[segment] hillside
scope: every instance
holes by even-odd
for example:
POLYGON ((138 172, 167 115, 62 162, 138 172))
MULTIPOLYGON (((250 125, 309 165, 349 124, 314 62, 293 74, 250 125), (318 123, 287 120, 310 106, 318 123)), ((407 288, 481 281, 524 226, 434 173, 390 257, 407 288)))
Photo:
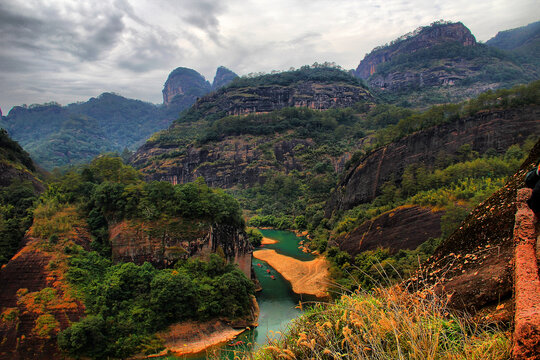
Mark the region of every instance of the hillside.
POLYGON ((174 186, 168 183, 143 183, 135 169, 123 165, 119 158, 99 157, 83 169, 69 173, 53 182, 41 197, 33 214, 33 224, 25 238, 24 245, 0 271, 0 281, 4 285, 0 297, 0 334, 4 340, 0 344, 0 358, 47 359, 68 355, 95 358, 123 358, 141 352, 155 352, 163 349, 163 342, 154 334, 172 324, 184 321, 220 320, 227 327, 236 321, 250 325, 254 321, 251 274, 251 246, 245 233, 238 203, 220 190, 212 189, 202 182, 174 186))
POLYGON ((492 46, 504 50, 513 50, 526 48, 534 43, 537 44, 540 39, 540 21, 538 22, 532 23, 522 27, 498 32, 495 36, 487 41, 486 45, 492 46))
POLYGON ((166 128, 178 117, 179 113, 191 105, 200 97, 227 84, 235 78, 236 74, 223 67, 217 69, 213 87, 195 70, 184 68, 178 68, 171 72, 164 86, 163 92, 164 100, 163 105, 156 105, 133 99, 129 99, 113 93, 104 93, 87 101, 61 106, 55 103, 16 106, 5 116, 0 119, 0 126, 6 129, 10 135, 20 143, 38 164, 46 169, 51 170, 55 167, 74 165, 89 161, 97 155, 108 152, 122 153, 125 149, 134 150, 155 132, 166 128))
POLYGON ((538 68, 513 52, 478 43, 469 30, 461 23, 436 22, 428 26, 422 27, 393 41, 388 45, 376 48, 361 61, 355 72, 356 76, 366 80, 372 90, 390 102, 425 108, 427 104, 436 104, 461 101, 473 97, 486 90, 512 86, 521 83, 527 83, 538 78, 538 68))
POLYGON ((44 191, 44 186, 33 162, 29 155, 21 148, 19 144, 11 139, 3 129, 0 129, 0 266, 8 261, 18 249, 25 232, 31 224, 32 219, 31 215, 33 203, 40 192, 44 191))

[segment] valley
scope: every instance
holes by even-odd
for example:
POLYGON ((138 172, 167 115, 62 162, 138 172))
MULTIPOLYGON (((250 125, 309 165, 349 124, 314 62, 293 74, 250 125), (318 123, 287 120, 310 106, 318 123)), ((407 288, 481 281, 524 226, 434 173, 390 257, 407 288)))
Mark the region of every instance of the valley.
POLYGON ((532 266, 531 282, 537 281, 538 244, 535 239, 524 260, 519 221, 514 221, 518 209, 530 210, 520 198, 526 174, 540 162, 540 70, 536 55, 540 47, 537 24, 503 32, 483 44, 460 22, 435 21, 370 51, 353 71, 325 61, 283 71, 240 76, 220 65, 211 83, 196 70, 181 66, 170 72, 162 88, 163 103, 157 105, 106 92, 87 101, 65 105, 51 103, 15 106, 0 121, 0 359, 281 359, 373 359, 377 358, 506 359, 534 359, 540 346, 538 317, 523 316, 523 273, 516 263, 532 266))

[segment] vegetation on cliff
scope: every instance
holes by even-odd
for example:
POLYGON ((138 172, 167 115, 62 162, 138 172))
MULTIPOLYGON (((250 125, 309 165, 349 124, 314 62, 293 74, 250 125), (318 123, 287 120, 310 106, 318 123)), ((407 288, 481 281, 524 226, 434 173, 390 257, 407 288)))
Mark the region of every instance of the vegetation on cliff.
POLYGON ((32 160, 27 152, 25 152, 17 142, 12 140, 4 129, 0 129, 0 167, 2 174, 0 174, 0 184, 3 185, 0 189, 0 266, 7 262, 16 252, 26 231, 32 223, 32 211, 33 203, 37 197, 35 183, 39 183, 34 174, 36 169, 32 160))
POLYGON ((58 335, 58 345, 73 356, 88 356, 94 358, 123 358, 136 352, 157 350, 163 345, 152 334, 177 321, 217 318, 235 319, 250 313, 254 285, 235 265, 228 264, 220 253, 211 255, 208 262, 188 259, 177 261, 172 268, 159 270, 149 263, 138 265, 131 263, 113 264, 110 259, 109 224, 128 219, 145 219, 150 220, 179 217, 193 221, 208 221, 212 223, 224 223, 243 228, 243 221, 238 203, 222 191, 209 188, 203 181, 175 186, 161 182, 144 183, 136 170, 123 164, 120 158, 101 156, 81 169, 71 171, 51 182, 48 189, 40 198, 35 210, 31 236, 40 240, 39 245, 52 256, 60 251, 54 266, 62 271, 77 297, 85 306, 87 316, 58 335), (94 238, 86 248, 66 240, 73 229, 88 226, 94 238))

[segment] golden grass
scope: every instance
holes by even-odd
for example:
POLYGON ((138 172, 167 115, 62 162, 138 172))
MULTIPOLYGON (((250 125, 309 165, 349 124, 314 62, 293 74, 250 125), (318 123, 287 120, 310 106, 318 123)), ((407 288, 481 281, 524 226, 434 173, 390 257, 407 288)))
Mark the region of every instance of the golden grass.
POLYGON ((359 291, 353 294, 344 295, 334 304, 319 304, 295 321, 287 333, 280 339, 271 343, 254 354, 245 354, 237 358, 258 360, 275 359, 416 359, 420 360, 457 359, 471 360, 510 359, 510 335, 494 328, 481 328, 467 318, 454 316, 446 308, 446 301, 429 292, 411 294, 397 287, 378 289, 372 294, 359 291))

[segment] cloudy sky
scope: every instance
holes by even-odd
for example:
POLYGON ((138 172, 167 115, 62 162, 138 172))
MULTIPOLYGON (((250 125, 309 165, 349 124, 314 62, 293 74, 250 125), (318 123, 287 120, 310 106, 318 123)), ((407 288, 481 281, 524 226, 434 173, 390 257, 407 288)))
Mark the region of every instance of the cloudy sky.
POLYGON ((517 27, 539 20, 538 0, 496 0, 482 1, 460 0, 150 0, 24 0, 1 0, 0 6, 0 106, 5 114, 15 105, 56 101, 62 104, 85 100, 106 91, 116 92, 124 96, 156 103, 162 102, 161 91, 168 73, 178 66, 191 67, 212 81, 217 66, 223 65, 241 75, 253 72, 279 70, 325 61, 335 62, 347 69, 355 68, 366 53, 376 46, 384 44, 403 34, 440 19, 463 22, 480 41, 486 41, 499 31, 517 27))

